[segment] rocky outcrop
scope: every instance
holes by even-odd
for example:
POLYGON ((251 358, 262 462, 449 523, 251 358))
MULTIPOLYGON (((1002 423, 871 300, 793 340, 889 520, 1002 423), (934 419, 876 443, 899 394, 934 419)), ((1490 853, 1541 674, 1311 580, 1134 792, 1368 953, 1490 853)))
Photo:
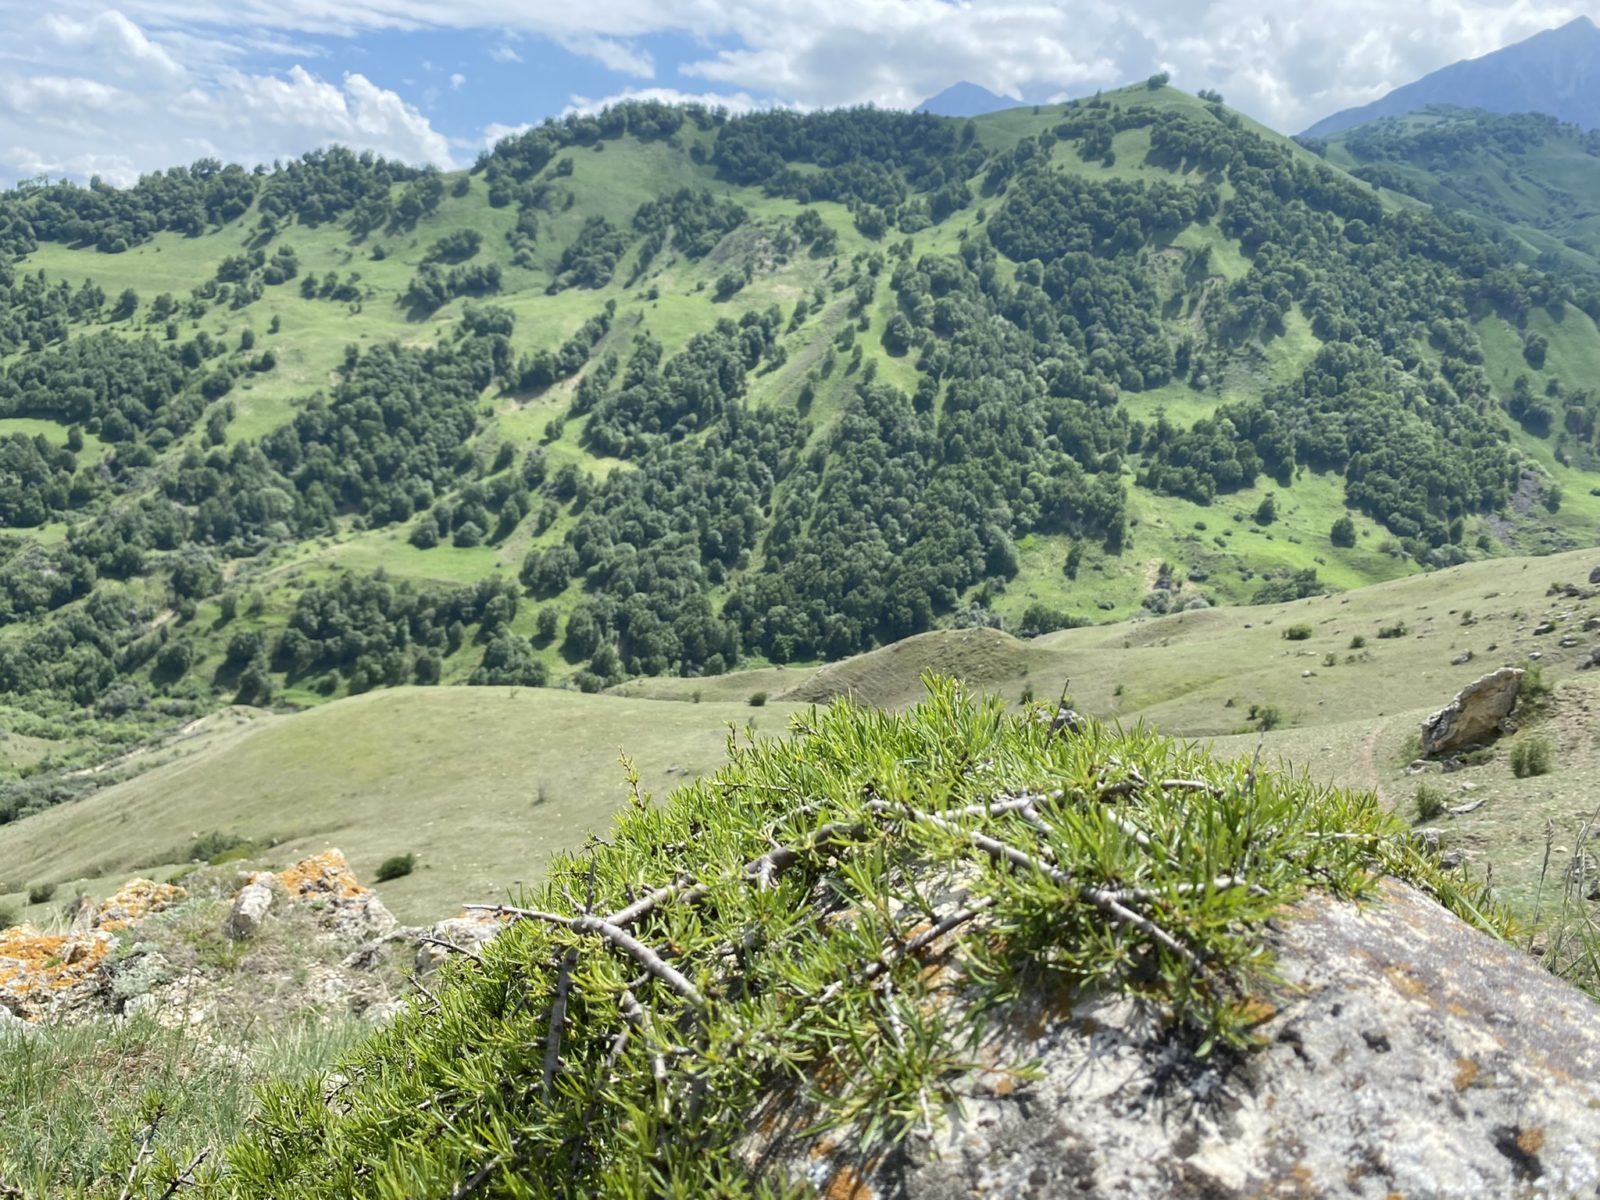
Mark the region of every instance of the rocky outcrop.
POLYGON ((184 901, 189 893, 180 886, 143 879, 134 879, 129 881, 97 908, 91 923, 95 929, 111 931, 117 930, 184 901))
POLYGON ((1425 756, 1434 757, 1484 743, 1499 735, 1504 722, 1515 706, 1519 684, 1523 674, 1522 669, 1506 667, 1482 677, 1461 690, 1449 705, 1428 717, 1422 724, 1422 749, 1425 756))
POLYGON ((915 1135, 901 1151, 865 1158, 846 1145, 802 1133, 805 1114, 766 1112, 749 1158, 811 1181, 823 1195, 941 1200, 968 1196, 1069 1195, 1084 1200, 1132 1196, 1204 1197, 1210 1200, 1268 1196, 1455 1198, 1595 1195, 1600 1186, 1600 1006, 1548 974, 1515 948, 1474 931, 1415 890, 1386 882, 1380 902, 1360 905, 1319 894, 1284 914, 1271 935, 1282 985, 1262 999, 1258 1049, 1198 1057, 1132 1000, 1035 995, 977 1051, 980 1061, 1036 1064, 1032 1081, 1002 1069, 974 1071, 935 1135, 915 1135))
POLYGON ((101 968, 116 939, 104 929, 88 932, 50 935, 26 924, 0 931, 0 1007, 25 1020, 33 1021, 90 1004, 102 988, 101 968))
POLYGON ((395 929, 397 922, 375 892, 359 883, 340 850, 331 849, 294 865, 276 877, 291 899, 308 903, 319 912, 320 921, 328 931, 341 938, 358 941, 379 937, 395 929))

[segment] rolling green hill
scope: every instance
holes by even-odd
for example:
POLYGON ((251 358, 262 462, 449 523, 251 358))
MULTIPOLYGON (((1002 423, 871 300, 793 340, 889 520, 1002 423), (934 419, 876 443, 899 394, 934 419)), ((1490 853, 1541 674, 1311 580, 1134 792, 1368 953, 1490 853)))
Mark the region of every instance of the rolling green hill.
POLYGON ((416 852, 422 867, 383 891, 402 918, 423 920, 540 880, 551 855, 604 831, 629 795, 620 753, 635 760, 645 790, 657 796, 722 764, 729 731, 778 734, 792 716, 842 697, 879 708, 906 709, 926 697, 924 672, 939 672, 1011 704, 1054 703, 1065 688, 1080 710, 1126 728, 1143 725, 1203 743, 1225 757, 1249 757, 1263 733, 1265 759, 1378 797, 1409 818, 1419 784, 1441 785, 1454 802, 1486 801, 1470 814, 1446 817, 1446 844, 1468 851, 1475 875, 1492 865, 1497 893, 1527 918, 1535 913, 1548 829, 1557 831, 1558 871, 1574 852, 1600 786, 1600 756, 1588 715, 1600 701, 1600 682, 1584 670, 1600 641, 1600 590, 1586 584, 1600 554, 1584 552, 1474 563, 1345 593, 1274 605, 1209 609, 1023 639, 992 629, 937 631, 821 667, 768 667, 699 680, 639 679, 592 697, 549 689, 405 688, 374 692, 287 716, 233 709, 149 753, 138 777, 0 829, 0 908, 49 921, 50 909, 26 906, 26 888, 43 882, 99 897, 136 870, 168 875, 187 866, 198 834, 213 848, 237 840, 257 860, 277 867, 331 845, 343 848, 364 877, 391 854, 416 852), (1545 717, 1528 720, 1522 738, 1550 738, 1557 744, 1557 770, 1543 777, 1517 778, 1509 765, 1517 738, 1455 775, 1408 774, 1418 722, 1466 684, 1503 664, 1537 665, 1554 690, 1545 717))
POLYGON ((1372 183, 1434 204, 1491 219, 1524 245, 1530 258, 1565 259, 1591 271, 1600 263, 1600 209, 1595 200, 1600 183, 1600 135, 1537 113, 1503 114, 1437 104, 1406 115, 1371 121, 1327 138, 1327 160, 1372 183))
POLYGON ((1528 271, 1473 231, 1396 201, 1215 104, 1144 85, 1091 100, 960 121, 875 111, 740 117, 642 104, 545 125, 500 144, 471 171, 447 176, 329 150, 259 174, 204 161, 119 190, 31 184, 0 196, 0 521, 0 723, 8 730, 0 816, 17 819, 131 774, 137 758, 81 770, 229 705, 295 708, 402 685, 615 687, 631 679, 687 677, 711 695, 725 671, 833 661, 936 629, 997 626, 1028 634, 1116 619, 1341 590, 1508 552, 1592 544, 1600 527, 1592 375, 1600 334, 1569 281, 1528 271))

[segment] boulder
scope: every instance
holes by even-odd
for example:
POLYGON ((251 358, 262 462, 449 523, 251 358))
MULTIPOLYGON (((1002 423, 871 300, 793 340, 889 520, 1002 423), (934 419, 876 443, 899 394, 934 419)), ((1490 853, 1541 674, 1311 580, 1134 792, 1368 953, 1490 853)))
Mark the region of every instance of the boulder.
POLYGON ((255 937, 273 904, 272 876, 257 875, 236 896, 230 913, 224 925, 226 935, 235 940, 243 940, 255 937))
POLYGON ((808 1182, 824 1195, 939 1200, 960 1196, 1071 1196, 1078 1200, 1171 1195, 1226 1200, 1273 1196, 1475 1200, 1482 1197, 1594 1196, 1600 1188, 1600 1005, 1546 972, 1517 948, 1477 932, 1405 884, 1384 881, 1377 902, 1357 904, 1320 893, 1286 910, 1269 935, 1280 983, 1256 999, 1264 1015, 1254 1048, 1199 1057, 1134 1000, 1054 991, 1025 997, 1011 1020, 993 1022, 972 1056, 980 1064, 952 1085, 963 1101, 940 1112, 936 1132, 918 1131, 898 1151, 863 1153, 846 1140, 807 1130, 804 1102, 775 1095, 755 1118, 743 1152, 747 1162, 808 1182), (1032 1079, 1005 1069, 1017 1062, 1033 1064, 1032 1079))
POLYGON ((1520 680, 1524 672, 1519 668, 1506 667, 1480 678, 1460 691, 1449 705, 1428 717, 1422 724, 1422 749, 1425 756, 1435 757, 1488 741, 1499 734, 1502 722, 1509 716, 1515 704, 1520 680))
POLYGON ((1600 566, 1595 567, 1597 568, 1592 569, 1587 580, 1591 584, 1600 584, 1600 566))

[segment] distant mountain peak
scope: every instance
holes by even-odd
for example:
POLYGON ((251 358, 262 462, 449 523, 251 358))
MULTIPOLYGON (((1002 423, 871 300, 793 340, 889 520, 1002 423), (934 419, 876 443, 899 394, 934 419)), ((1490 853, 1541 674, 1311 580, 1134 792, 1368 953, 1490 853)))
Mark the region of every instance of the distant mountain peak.
POLYGON ((1480 57, 1455 63, 1395 90, 1373 103, 1334 114, 1309 127, 1303 136, 1324 138, 1379 118, 1398 116, 1437 104, 1502 113, 1539 112, 1586 129, 1600 128, 1600 29, 1587 14, 1480 57))
POLYGON ((950 86, 919 104, 914 111, 949 117, 971 117, 1020 106, 1022 102, 993 92, 982 86, 966 81, 961 81, 950 86))

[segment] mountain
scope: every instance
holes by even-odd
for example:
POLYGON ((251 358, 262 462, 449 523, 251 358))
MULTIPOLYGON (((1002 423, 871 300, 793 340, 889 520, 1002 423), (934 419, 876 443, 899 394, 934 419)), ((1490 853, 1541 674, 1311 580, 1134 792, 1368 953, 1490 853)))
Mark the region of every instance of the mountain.
POLYGON ((922 102, 914 111, 954 118, 969 118, 1020 106, 1024 103, 995 93, 979 85, 964 81, 954 84, 922 102))
POLYGON ((1341 111, 1314 124, 1301 136, 1322 139, 1377 118, 1398 116, 1438 104, 1504 113, 1532 112, 1545 114, 1587 130, 1600 128, 1600 31, 1587 15, 1481 57, 1452 64, 1364 106, 1341 111))
POLYGON ((1326 158, 1368 182, 1489 221, 1492 231, 1509 233, 1526 248, 1529 260, 1570 260, 1577 268, 1593 271, 1600 262, 1600 152, 1600 132, 1586 131, 1537 113, 1504 114, 1434 105, 1402 117, 1381 118, 1334 135, 1326 141, 1326 158))
POLYGON ((258 173, 203 160, 124 189, 31 184, 0 194, 0 714, 0 819, 20 819, 138 773, 151 756, 131 753, 229 705, 303 708, 397 684, 604 689, 652 676, 711 681, 740 666, 774 669, 843 658, 934 629, 999 625, 1026 635, 1132 616, 1293 599, 1504 553, 1600 541, 1600 400, 1586 384, 1600 355, 1594 280, 1532 272, 1483 230, 1394 199, 1229 111, 1151 82, 1098 99, 961 120, 874 110, 739 117, 642 104, 550 123, 499 144, 470 171, 444 175, 331 149, 258 173))

